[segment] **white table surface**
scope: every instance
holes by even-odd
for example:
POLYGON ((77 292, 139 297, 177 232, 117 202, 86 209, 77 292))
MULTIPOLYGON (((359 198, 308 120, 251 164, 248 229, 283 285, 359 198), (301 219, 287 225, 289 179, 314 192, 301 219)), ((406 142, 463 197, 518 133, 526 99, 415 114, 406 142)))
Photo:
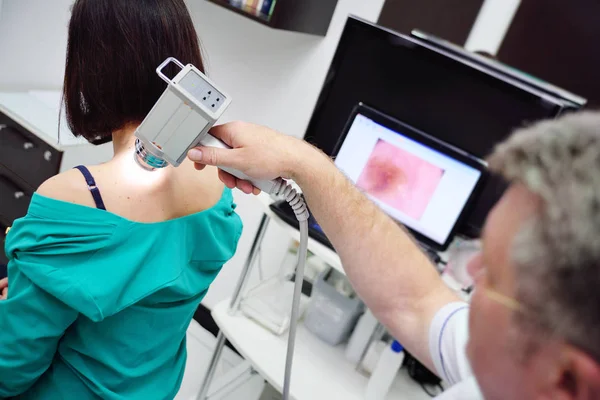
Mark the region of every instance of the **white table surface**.
POLYGON ((38 136, 56 149, 61 150, 65 147, 87 145, 87 141, 81 137, 75 137, 69 130, 65 115, 65 111, 63 107, 60 124, 60 138, 58 133, 59 121, 59 114, 61 103, 62 93, 58 90, 53 91, 4 92, 0 91, 0 110, 24 127, 38 136))
MULTIPOLYGON (((346 360, 344 355, 345 345, 333 347, 323 342, 310 332, 301 323, 298 327, 292 374, 291 397, 296 400, 329 400, 333 399, 356 400, 363 400, 368 378, 355 371, 355 365, 346 360)), ((233 316, 228 313, 229 299, 218 304, 211 313, 216 323, 236 349, 249 361, 262 377, 278 390, 282 391, 287 343, 287 334, 276 336, 240 313, 233 316)), ((409 378, 405 369, 401 370, 387 398, 395 400, 425 400, 430 398, 416 382, 409 378)))

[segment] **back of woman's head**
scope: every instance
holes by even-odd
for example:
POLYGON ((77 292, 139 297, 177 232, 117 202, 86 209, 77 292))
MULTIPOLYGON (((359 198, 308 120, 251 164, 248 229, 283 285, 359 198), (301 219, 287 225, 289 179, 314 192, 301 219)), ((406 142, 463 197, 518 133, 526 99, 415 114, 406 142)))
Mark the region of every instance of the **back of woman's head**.
MULTIPOLYGON (((175 57, 184 64, 191 63, 204 72, 198 38, 184 0, 75 0, 69 27, 63 95, 65 102, 67 120, 73 133, 95 143, 111 141, 111 133, 131 123, 141 123, 167 86, 156 74, 156 67, 168 57, 175 57)), ((168 76, 173 76, 176 71, 171 65, 164 70, 168 76)))

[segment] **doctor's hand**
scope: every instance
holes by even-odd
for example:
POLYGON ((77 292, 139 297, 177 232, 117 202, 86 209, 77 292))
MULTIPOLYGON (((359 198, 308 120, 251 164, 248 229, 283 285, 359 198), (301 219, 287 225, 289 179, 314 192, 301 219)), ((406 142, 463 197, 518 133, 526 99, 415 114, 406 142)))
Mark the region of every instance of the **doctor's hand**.
MULTIPOLYGON (((305 163, 318 151, 307 143, 299 139, 278 133, 266 127, 243 122, 233 122, 214 127, 210 133, 229 145, 233 149, 225 149, 209 147, 200 147, 192 149, 188 154, 189 159, 195 163, 196 169, 202 169, 207 165, 227 167, 236 169, 253 178, 270 180, 279 177, 296 180, 305 163)), ((219 169, 219 177, 227 187, 232 188, 236 187, 247 194, 259 194, 260 190, 247 181, 239 179, 219 169)))

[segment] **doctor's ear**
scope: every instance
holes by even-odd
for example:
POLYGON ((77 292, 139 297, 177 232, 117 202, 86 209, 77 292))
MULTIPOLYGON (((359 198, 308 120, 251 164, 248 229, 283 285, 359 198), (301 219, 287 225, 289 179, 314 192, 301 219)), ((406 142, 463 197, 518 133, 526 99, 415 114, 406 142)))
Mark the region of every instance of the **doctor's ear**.
POLYGON ((566 344, 562 346, 561 354, 555 364, 554 372, 551 376, 550 389, 550 398, 557 399, 587 400, 600 399, 600 362, 584 351, 572 345, 566 344))

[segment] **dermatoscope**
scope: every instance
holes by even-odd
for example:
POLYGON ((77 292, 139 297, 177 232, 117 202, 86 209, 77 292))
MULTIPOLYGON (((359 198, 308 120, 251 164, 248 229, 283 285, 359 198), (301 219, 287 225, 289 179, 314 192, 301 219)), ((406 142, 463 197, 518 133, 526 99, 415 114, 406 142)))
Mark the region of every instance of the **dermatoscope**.
MULTIPOLYGON (((167 83, 167 87, 157 102, 135 132, 136 139, 134 156, 138 165, 147 170, 152 171, 172 165, 177 168, 187 156, 188 151, 197 146, 216 147, 230 149, 225 143, 209 134, 209 131, 231 103, 231 97, 218 87, 205 75, 191 64, 185 66, 175 58, 170 57, 157 67, 156 71, 159 77, 167 83), (181 70, 173 79, 169 79, 162 71, 170 63, 176 64, 181 70)), ((239 171, 225 167, 217 167, 237 177, 250 182, 256 187, 266 193, 284 197, 293 209, 299 222, 301 236, 293 298, 284 377, 283 400, 289 399, 291 373, 297 324, 308 241, 308 221, 309 213, 301 195, 281 178, 273 180, 259 180, 251 178, 239 171)))

